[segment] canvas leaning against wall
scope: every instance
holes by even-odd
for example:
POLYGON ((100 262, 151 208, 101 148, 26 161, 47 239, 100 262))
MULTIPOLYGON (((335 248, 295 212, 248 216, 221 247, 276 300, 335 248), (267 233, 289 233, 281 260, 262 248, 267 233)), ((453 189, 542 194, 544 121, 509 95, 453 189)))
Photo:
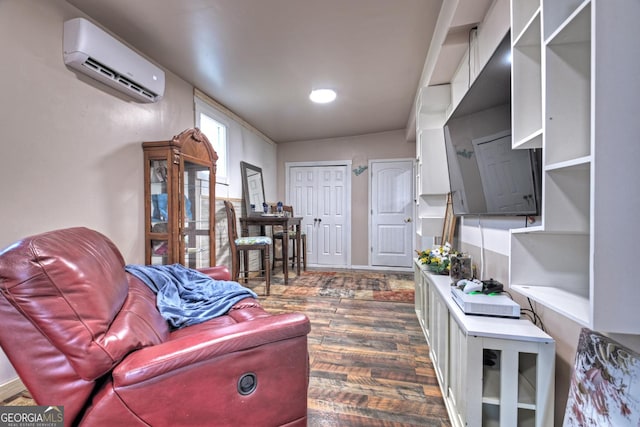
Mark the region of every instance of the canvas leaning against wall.
POLYGON ((584 426, 614 426, 618 427, 631 426, 635 427, 640 426, 640 355, 626 348, 605 336, 585 328, 581 330, 571 381, 563 427, 584 426))

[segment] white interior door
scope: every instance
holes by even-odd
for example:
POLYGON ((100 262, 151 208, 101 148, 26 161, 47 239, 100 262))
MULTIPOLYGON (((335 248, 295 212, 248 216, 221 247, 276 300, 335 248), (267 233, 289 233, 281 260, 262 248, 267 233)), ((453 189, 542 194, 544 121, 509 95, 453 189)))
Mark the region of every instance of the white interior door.
POLYGON ((348 258, 348 241, 349 237, 348 226, 350 220, 348 212, 348 169, 345 165, 329 166, 293 166, 289 168, 289 203, 293 206, 295 215, 303 217, 302 225, 307 237, 307 263, 320 265, 347 266, 348 258))
POLYGON ((370 195, 371 203, 371 265, 378 266, 411 267, 413 256, 413 220, 414 202, 413 197, 414 173, 412 160, 400 160, 398 161, 375 161, 371 163, 371 191, 370 195))
POLYGON ((525 179, 522 173, 515 173, 513 171, 530 170, 530 159, 528 150, 512 150, 511 134, 508 130, 489 137, 478 139, 472 141, 476 155, 479 171, 488 209, 493 212, 502 211, 506 212, 531 211, 535 206, 533 181, 525 179))

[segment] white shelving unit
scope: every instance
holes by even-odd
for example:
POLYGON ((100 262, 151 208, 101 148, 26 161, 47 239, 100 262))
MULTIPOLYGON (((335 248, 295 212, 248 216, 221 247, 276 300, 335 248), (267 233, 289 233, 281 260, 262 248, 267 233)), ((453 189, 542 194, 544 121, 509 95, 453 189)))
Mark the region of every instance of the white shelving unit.
POLYGON ((519 293, 589 328, 605 332, 639 334, 640 314, 635 306, 640 297, 640 287, 628 282, 635 274, 636 255, 640 234, 634 220, 640 208, 640 193, 634 188, 640 180, 640 145, 637 140, 640 133, 640 118, 637 96, 640 91, 640 48, 635 27, 640 19, 640 2, 633 0, 608 1, 604 0, 511 0, 512 46, 512 87, 514 148, 543 147, 542 225, 534 229, 511 230, 510 287, 519 293))
MULTIPOLYGON (((451 92, 450 85, 440 85, 421 88, 416 107, 417 115, 416 123, 417 177, 416 195, 417 211, 417 218, 416 231, 419 237, 435 237, 441 235, 446 206, 446 196, 449 191, 449 182, 443 128, 446 118, 446 111, 451 102, 451 92)), ((429 242, 424 242, 420 246, 429 242)))
POLYGON ((430 354, 449 414, 452 424, 457 427, 490 426, 553 426, 554 411, 555 343, 552 338, 527 320, 465 315, 451 298, 450 277, 429 274, 416 260, 414 267, 416 292, 416 313, 430 347, 430 354), (495 355, 493 366, 484 362, 487 351, 495 355))

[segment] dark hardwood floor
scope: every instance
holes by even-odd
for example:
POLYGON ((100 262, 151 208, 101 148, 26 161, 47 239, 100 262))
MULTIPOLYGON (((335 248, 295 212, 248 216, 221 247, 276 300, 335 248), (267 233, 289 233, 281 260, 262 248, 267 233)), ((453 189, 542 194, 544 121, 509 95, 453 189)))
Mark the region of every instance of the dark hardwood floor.
POLYGON ((447 413, 428 352, 428 347, 416 317, 413 304, 324 297, 286 298, 280 296, 260 297, 263 306, 270 312, 299 311, 308 314, 313 327, 308 338, 311 368, 308 405, 309 427, 326 426, 450 426, 447 413))

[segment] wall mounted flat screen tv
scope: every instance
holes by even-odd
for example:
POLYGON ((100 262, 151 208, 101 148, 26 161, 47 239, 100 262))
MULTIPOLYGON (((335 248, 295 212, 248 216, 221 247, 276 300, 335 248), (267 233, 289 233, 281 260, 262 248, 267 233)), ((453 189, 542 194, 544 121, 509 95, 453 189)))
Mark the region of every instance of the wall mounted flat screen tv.
POLYGON ((534 216, 540 214, 541 174, 542 149, 512 149, 511 122, 510 55, 510 39, 508 33, 444 126, 445 144, 454 211, 455 215, 516 215, 534 216))

